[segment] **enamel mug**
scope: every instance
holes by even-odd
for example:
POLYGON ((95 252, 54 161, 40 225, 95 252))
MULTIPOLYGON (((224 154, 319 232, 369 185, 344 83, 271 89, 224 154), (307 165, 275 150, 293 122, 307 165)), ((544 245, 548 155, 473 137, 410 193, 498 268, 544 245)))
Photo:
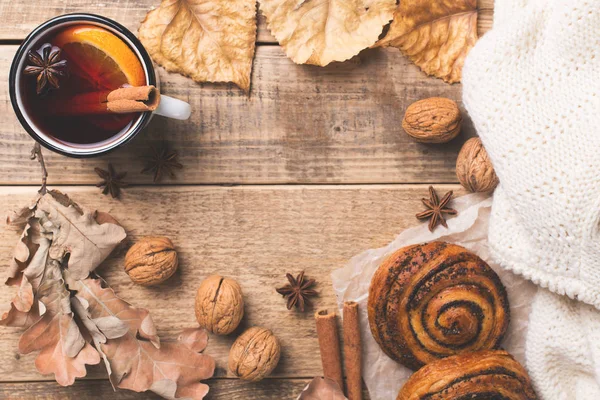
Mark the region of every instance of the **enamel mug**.
POLYGON ((190 105, 183 101, 162 95, 158 108, 153 112, 144 112, 137 116, 129 126, 108 139, 101 142, 88 144, 77 144, 65 142, 43 132, 33 121, 24 106, 19 91, 22 86, 19 80, 27 78, 21 73, 27 64, 27 53, 41 45, 44 37, 52 35, 53 31, 58 31, 70 25, 97 25, 110 31, 123 40, 134 52, 139 58, 146 76, 146 84, 155 86, 159 89, 159 80, 151 59, 144 47, 132 32, 120 24, 106 17, 90 14, 77 13, 58 16, 40 25, 29 34, 19 48, 12 63, 9 78, 9 89, 12 106, 23 128, 38 142, 45 147, 55 152, 72 157, 92 157, 102 155, 122 146, 130 141, 146 127, 154 114, 176 119, 184 120, 189 118, 191 111, 190 105))

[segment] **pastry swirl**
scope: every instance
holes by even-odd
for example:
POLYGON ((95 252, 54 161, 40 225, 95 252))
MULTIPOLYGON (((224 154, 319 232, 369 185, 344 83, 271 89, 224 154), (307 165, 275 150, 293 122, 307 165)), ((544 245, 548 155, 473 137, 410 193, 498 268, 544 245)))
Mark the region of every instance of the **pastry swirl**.
POLYGON ((372 278, 368 302, 368 317, 373 336, 385 353, 393 359, 414 370, 426 364, 445 357, 462 353, 493 349, 498 347, 507 329, 510 317, 509 306, 505 289, 496 273, 478 256, 460 246, 441 242, 433 242, 405 247, 397 251, 384 261, 372 278))
POLYGON ((504 400, 536 400, 537 397, 532 387, 530 379, 526 371, 511 355, 504 351, 496 350, 462 354, 439 360, 427 365, 412 375, 400 391, 396 400, 489 400, 493 399, 504 400))

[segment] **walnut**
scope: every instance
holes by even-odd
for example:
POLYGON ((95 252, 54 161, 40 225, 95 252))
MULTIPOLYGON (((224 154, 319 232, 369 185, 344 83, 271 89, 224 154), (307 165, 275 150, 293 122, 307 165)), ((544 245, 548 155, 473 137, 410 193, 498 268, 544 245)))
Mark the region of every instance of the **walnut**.
POLYGON ((488 192, 494 190, 499 181, 486 151, 478 137, 474 137, 466 141, 459 153, 456 166, 456 171, 458 179, 465 188, 472 192, 488 192))
POLYGON ((278 340, 269 329, 258 327, 251 327, 242 334, 238 338, 232 345, 229 356, 229 368, 232 373, 243 380, 254 381, 259 381, 269 375, 278 364, 280 357, 280 345, 278 340))
POLYGON ((125 270, 133 282, 139 284, 146 286, 156 285, 165 281, 174 274, 178 266, 178 257, 171 240, 165 237, 145 237, 140 240, 131 247, 127 253, 125 259, 125 270))
POLYGON ((216 275, 212 275, 205 279, 201 284, 197 291, 195 306, 195 310, 196 318, 200 326, 217 335, 226 335, 232 333, 238 326, 244 314, 244 304, 241 287, 235 280, 216 275))
POLYGON ((408 107, 402 122, 402 126, 406 133, 418 142, 425 143, 445 143, 455 138, 460 132, 462 120, 462 116, 459 108, 456 102, 446 98, 434 97, 415 102, 408 107))

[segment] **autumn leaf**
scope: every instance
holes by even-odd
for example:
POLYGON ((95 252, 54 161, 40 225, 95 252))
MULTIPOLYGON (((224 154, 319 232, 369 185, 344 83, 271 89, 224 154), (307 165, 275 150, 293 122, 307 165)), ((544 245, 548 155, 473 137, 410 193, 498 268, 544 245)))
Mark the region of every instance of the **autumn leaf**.
POLYGON ((188 328, 183 331, 179 336, 177 340, 184 345, 190 349, 196 352, 201 352, 205 349, 208 344, 208 334, 206 330, 202 328, 188 328))
POLYGON ((18 229, 22 230, 28 222, 33 215, 36 206, 38 201, 41 196, 37 195, 34 199, 30 205, 22 207, 8 215, 6 221, 7 225, 18 228, 18 229))
POLYGON ((160 348, 160 340, 156 332, 156 328, 148 311, 144 309, 134 307, 125 301, 116 296, 115 292, 109 287, 103 287, 104 281, 99 278, 95 279, 90 278, 80 281, 69 282, 69 289, 76 291, 76 298, 84 304, 88 316, 105 338, 99 343, 105 343, 107 339, 115 339, 121 337, 127 333, 132 332, 136 335, 151 342, 155 347, 160 348), (97 323, 100 321, 109 321, 113 321, 104 325, 97 323))
POLYGON ((23 229, 8 269, 7 285, 16 287, 16 294, 0 321, 1 325, 18 326, 26 329, 19 341, 18 350, 24 354, 39 352, 34 363, 41 374, 53 374, 60 385, 72 385, 76 378, 86 376, 86 365, 98 364, 103 360, 114 388, 123 388, 141 392, 149 390, 171 399, 184 397, 202 399, 208 391, 208 386, 200 381, 212 377, 215 366, 213 358, 197 353, 206 347, 208 336, 204 330, 194 329, 184 331, 177 342, 161 343, 148 310, 134 307, 120 298, 95 274, 90 274, 125 237, 125 231, 110 214, 85 211, 65 195, 56 191, 49 191, 41 197, 37 197, 33 205, 20 210, 8 221, 23 229))
POLYGON ((39 308, 33 311, 31 316, 27 315, 34 304, 34 295, 40 284, 48 264, 52 260, 60 263, 67 254, 69 254, 69 270, 74 277, 85 277, 102 262, 125 237, 125 230, 112 220, 100 224, 94 219, 96 214, 84 211, 65 195, 57 191, 51 191, 43 196, 38 196, 32 205, 23 208, 8 218, 7 222, 12 226, 22 227, 23 231, 15 249, 6 280, 6 284, 17 288, 16 294, 13 298, 9 310, 3 313, 0 325, 27 327, 37 319, 39 308))
POLYGON ((24 226, 23 231, 15 249, 14 254, 8 269, 8 273, 5 281, 6 285, 16 287, 17 291, 11 302, 10 309, 4 312, 0 321, 0 325, 28 327, 39 319, 39 307, 34 298, 34 291, 39 287, 43 273, 45 269, 50 241, 44 235, 38 220, 33 218, 34 210, 28 206, 13 218, 7 218, 9 225, 24 226), (20 219, 22 215, 27 215, 29 219, 25 220, 20 219))
POLYGON ((111 380, 114 386, 139 392, 150 390, 166 398, 188 397, 201 400, 208 392, 208 386, 198 381, 212 377, 215 366, 214 360, 209 356, 198 354, 197 350, 206 346, 202 332, 183 331, 179 343, 168 342, 160 343, 153 323, 147 310, 134 307, 116 296, 113 290, 103 286, 101 279, 89 279, 70 284, 71 289, 76 290, 76 297, 85 300, 88 304, 89 315, 92 320, 108 317, 115 317, 127 323, 129 330, 121 337, 107 339, 99 348, 109 361, 111 372, 111 380))
POLYGON ((37 220, 33 220, 26 224, 22 234, 15 248, 13 257, 9 266, 8 273, 5 282, 7 286, 14 286, 18 288, 17 293, 12 302, 17 310, 25 312, 29 310, 33 303, 33 284, 37 288, 39 284, 43 270, 46 260, 46 254, 51 242, 41 234, 41 228, 37 220))
POLYGON ((320 377, 315 377, 303 391, 298 398, 298 400, 347 400, 337 383, 331 379, 320 377))
POLYGON ((198 82, 233 82, 245 91, 249 91, 251 70, 255 47, 256 29, 256 0, 163 0, 158 8, 149 12, 139 28, 139 39, 155 61, 169 71, 177 72, 190 77, 198 82))
POLYGON ((9 310, 4 312, 0 321, 0 325, 6 326, 17 327, 25 329, 29 328, 32 325, 39 320, 42 312, 41 312, 39 307, 40 303, 36 301, 29 310, 24 312, 17 310, 13 303, 11 304, 9 310))
POLYGON ((125 230, 121 226, 111 223, 98 224, 95 218, 95 213, 83 210, 71 203, 66 203, 59 197, 50 192, 39 199, 34 217, 38 218, 45 230, 52 233, 52 243, 49 250, 49 256, 56 260, 61 260, 68 254, 68 266, 72 279, 77 280, 86 278, 114 249, 126 236, 125 230))
POLYGON ((85 339, 77 323, 71 307, 71 294, 67 289, 63 274, 67 259, 71 275, 86 276, 104 259, 125 236, 123 228, 111 222, 100 224, 94 220, 95 213, 85 212, 61 192, 51 191, 42 196, 37 196, 33 205, 23 208, 8 219, 9 224, 24 227, 9 267, 6 284, 18 288, 9 309, 2 317, 0 324, 27 328, 19 342, 19 351, 25 354, 37 351, 36 366, 42 374, 54 373, 58 384, 71 385, 76 378, 86 376, 85 364, 97 364, 100 360, 98 353, 85 339))
POLYGON ((345 61, 376 42, 385 25, 392 21, 397 0, 260 0, 260 7, 267 19, 268 27, 285 51, 288 57, 298 64, 309 64, 324 66, 334 61, 345 61))
MULTIPOLYGON (((93 318, 89 303, 86 299, 76 296, 71 298, 71 303, 75 312, 79 317, 83 324, 90 334, 95 343, 106 343, 107 339, 113 339, 121 337, 128 332, 129 328, 128 324, 116 316, 112 315, 109 315, 93 318)), ((98 300, 98 304, 103 304, 99 298, 98 300)), ((72 285, 69 286, 71 289, 72 285)))
POLYGON ((401 0, 395 13, 393 22, 385 36, 375 45, 385 47, 390 46, 398 48, 427 74, 440 78, 449 83, 460 82, 462 69, 466 55, 477 41, 477 0, 401 0))
POLYGON ((74 318, 70 305, 70 294, 66 288, 62 275, 60 264, 53 260, 46 267, 44 279, 38 290, 39 299, 45 305, 46 311, 39 320, 25 331, 19 342, 19 351, 23 354, 40 351, 35 362, 37 369, 43 374, 54 373, 57 382, 64 386, 73 384, 75 379, 86 375, 86 364, 92 365, 101 362, 98 353, 90 344, 85 341, 74 318))

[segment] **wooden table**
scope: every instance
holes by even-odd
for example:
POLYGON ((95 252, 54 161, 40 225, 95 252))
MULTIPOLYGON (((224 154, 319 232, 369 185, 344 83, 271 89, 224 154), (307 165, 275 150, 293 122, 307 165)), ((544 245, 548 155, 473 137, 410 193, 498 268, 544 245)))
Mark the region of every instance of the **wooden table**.
MULTIPOLYGON (((285 272, 305 272, 319 281, 317 307, 336 307, 329 273, 363 250, 383 246, 404 229, 417 223, 413 215, 421 209, 420 200, 431 183, 441 191, 452 189, 459 194, 465 193, 456 183, 455 160, 462 143, 475 132, 467 117, 461 136, 449 144, 434 146, 417 144, 402 132, 401 122, 405 108, 414 101, 431 96, 443 96, 461 101, 461 87, 427 77, 395 49, 367 50, 348 62, 321 67, 296 65, 287 58, 268 31, 261 16, 249 98, 231 84, 197 84, 188 79, 159 70, 163 93, 189 101, 194 111, 190 120, 184 122, 155 118, 147 130, 126 147, 102 158, 83 160, 67 158, 45 151, 50 185, 70 194, 79 204, 109 212, 127 228, 130 242, 116 251, 99 271, 123 299, 150 310, 162 338, 174 337, 181 329, 195 325, 194 296, 201 279, 215 273, 238 278, 247 301, 243 326, 261 325, 272 329, 282 342, 282 360, 270 378, 257 384, 234 380, 226 368, 228 351, 234 337, 212 337, 207 352, 217 359, 216 377, 210 381, 210 399, 294 399, 311 378, 322 373, 312 313, 289 312, 274 288, 285 283, 285 272), (166 235, 174 241, 180 254, 180 271, 164 285, 145 289, 132 283, 123 270, 123 256, 129 244, 146 235, 166 235), (168 138, 184 166, 175 179, 153 186, 150 176, 139 173, 148 144, 168 138), (128 173, 127 178, 132 184, 117 201, 100 194, 94 167, 105 168, 108 162, 128 173)), ((73 12, 92 12, 115 19, 135 32, 148 10, 158 5, 159 0, 0 0, 0 116, 0 184, 0 211, 6 213, 32 198, 40 182, 39 166, 28 158, 33 142, 17 121, 10 104, 7 79, 10 64, 19 43, 35 26, 56 15, 73 12)), ((0 336, 0 398, 87 399, 146 399, 155 397, 122 390, 114 394, 102 366, 88 367, 88 376, 67 389, 35 371, 33 354, 22 356, 16 352, 20 329, 1 327, 0 336)), ((18 239, 13 230, 0 229, 0 263, 6 266, 18 239)), ((493 0, 480 0, 480 34, 491 27, 493 0)), ((0 290, 0 303, 8 305, 12 290, 0 290)))

